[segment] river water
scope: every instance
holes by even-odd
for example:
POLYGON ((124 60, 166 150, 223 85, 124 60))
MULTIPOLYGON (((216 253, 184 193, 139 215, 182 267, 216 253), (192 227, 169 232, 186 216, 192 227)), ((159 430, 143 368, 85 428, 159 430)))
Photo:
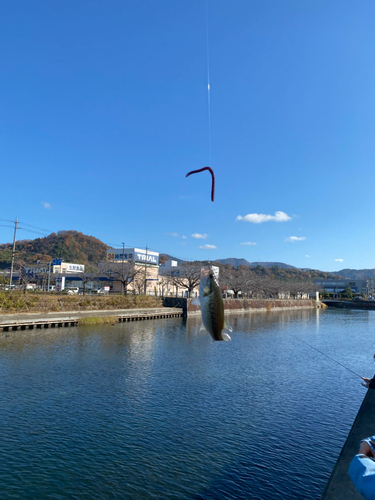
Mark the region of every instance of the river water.
POLYGON ((231 342, 212 342, 209 335, 199 331, 199 319, 184 320, 179 318, 97 326, 3 333, 0 339, 1 404, 0 409, 0 500, 17 499, 95 500, 110 499, 257 499, 262 500, 319 499, 322 493, 366 392, 359 378, 300 341, 305 341, 363 376, 372 376, 375 369, 375 312, 369 311, 300 310, 228 316, 234 330, 231 342))

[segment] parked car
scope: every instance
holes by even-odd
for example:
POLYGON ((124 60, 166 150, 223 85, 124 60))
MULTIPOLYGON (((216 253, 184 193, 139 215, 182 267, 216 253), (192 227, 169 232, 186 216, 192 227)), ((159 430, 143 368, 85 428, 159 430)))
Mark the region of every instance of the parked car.
POLYGON ((67 294, 78 294, 80 290, 79 289, 78 287, 73 287, 68 289, 67 290, 67 294))

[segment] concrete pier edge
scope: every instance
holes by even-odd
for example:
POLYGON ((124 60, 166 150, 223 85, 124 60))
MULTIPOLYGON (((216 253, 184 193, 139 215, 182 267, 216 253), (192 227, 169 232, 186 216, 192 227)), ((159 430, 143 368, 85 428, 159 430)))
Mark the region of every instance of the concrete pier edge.
POLYGON ((344 445, 325 489, 321 500, 363 500, 363 498, 356 490, 349 476, 348 471, 351 460, 358 452, 359 442, 365 438, 375 434, 375 390, 369 389, 366 394, 344 445))
POLYGON ((42 325, 46 327, 49 325, 54 326, 73 326, 78 323, 80 318, 110 316, 116 317, 118 321, 150 319, 155 319, 173 317, 182 317, 183 313, 182 308, 167 308, 163 307, 161 308, 118 309, 116 310, 100 310, 55 312, 41 313, 32 313, 0 314, 0 332, 5 331, 9 331, 21 329, 30 329, 42 325))

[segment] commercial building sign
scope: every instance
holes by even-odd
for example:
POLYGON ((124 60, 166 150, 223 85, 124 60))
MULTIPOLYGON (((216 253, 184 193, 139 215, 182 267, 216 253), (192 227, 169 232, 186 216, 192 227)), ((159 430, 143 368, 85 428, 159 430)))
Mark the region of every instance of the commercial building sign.
POLYGON ((130 261, 137 262, 146 263, 153 265, 159 265, 159 253, 143 249, 133 248, 126 248, 117 250, 113 249, 107 250, 107 262, 115 262, 130 261))
POLYGON ((64 263, 63 266, 66 265, 66 272, 84 272, 85 268, 85 266, 84 265, 76 264, 72 264, 64 263))
POLYGON ((48 267, 32 267, 34 268, 25 267, 24 270, 25 274, 34 275, 40 273, 40 274, 49 272, 48 271, 48 267))
POLYGON ((63 262, 59 265, 53 265, 52 268, 52 272, 55 273, 77 273, 84 272, 85 270, 85 265, 70 263, 63 262))

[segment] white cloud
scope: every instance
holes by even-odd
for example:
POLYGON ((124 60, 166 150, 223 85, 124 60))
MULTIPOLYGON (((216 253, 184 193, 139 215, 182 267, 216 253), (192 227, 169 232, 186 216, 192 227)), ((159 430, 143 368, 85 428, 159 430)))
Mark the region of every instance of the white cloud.
POLYGON ((209 250, 212 249, 216 249, 218 248, 214 245, 207 244, 203 246, 199 246, 200 249, 205 249, 209 250))
POLYGON ((336 262, 344 262, 344 260, 340 258, 338 258, 333 260, 336 262))
POLYGON ((254 242, 244 242, 239 245, 244 245, 253 246, 257 244, 254 242))
POLYGON ((180 243, 183 245, 184 245, 188 244, 185 242, 180 243))
POLYGON ((307 237, 300 237, 292 236, 287 238, 283 241, 288 242, 305 241, 307 237))
POLYGON ((207 238, 207 234, 203 234, 195 233, 191 235, 193 238, 198 239, 205 239, 207 238))
POLYGON ((274 215, 258 214, 254 213, 252 214, 248 214, 244 216, 237 216, 235 220, 251 222, 252 223, 261 223, 269 221, 282 222, 283 222, 291 220, 291 217, 289 216, 285 213, 281 211, 276 211, 274 215))
POLYGON ((45 209, 49 209, 51 208, 51 204, 47 202, 43 202, 43 201, 41 202, 43 206, 45 209))
POLYGON ((180 236, 177 234, 179 233, 174 232, 168 232, 164 234, 171 236, 176 237, 180 236))
POLYGON ((184 234, 182 237, 183 239, 187 239, 187 238, 184 234))
POLYGON ((306 258, 310 258, 310 256, 309 255, 305 255, 306 258))

